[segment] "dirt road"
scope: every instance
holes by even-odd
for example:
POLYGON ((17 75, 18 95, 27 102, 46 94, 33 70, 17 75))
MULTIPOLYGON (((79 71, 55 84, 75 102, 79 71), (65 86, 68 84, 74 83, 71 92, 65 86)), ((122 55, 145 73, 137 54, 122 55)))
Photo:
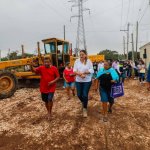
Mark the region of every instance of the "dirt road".
POLYGON ((82 118, 81 112, 81 108, 79 100, 75 97, 68 101, 63 89, 58 89, 55 95, 55 99, 53 113, 53 117, 51 121, 47 121, 44 117, 46 112, 40 97, 39 89, 21 89, 16 92, 14 96, 6 100, 0 101, 0 150, 106 150, 148 150, 150 147, 150 93, 146 92, 146 87, 138 84, 137 81, 129 80, 125 85, 125 96, 117 99, 113 110, 113 114, 109 115, 109 123, 103 123, 100 111, 99 95, 93 91, 91 91, 92 98, 89 102, 89 117, 86 119, 82 118))

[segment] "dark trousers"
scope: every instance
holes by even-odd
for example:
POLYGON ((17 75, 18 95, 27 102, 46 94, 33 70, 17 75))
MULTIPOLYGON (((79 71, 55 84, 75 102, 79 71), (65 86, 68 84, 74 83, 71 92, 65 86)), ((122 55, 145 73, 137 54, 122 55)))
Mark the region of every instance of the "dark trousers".
POLYGON ((135 67, 134 70, 135 77, 138 77, 139 76, 138 71, 135 67))
POLYGON ((82 103, 83 104, 83 108, 87 108, 88 102, 88 95, 92 82, 76 82, 77 95, 80 100, 82 103))
POLYGON ((132 75, 132 69, 128 69, 127 72, 127 77, 129 77, 129 79, 132 75))

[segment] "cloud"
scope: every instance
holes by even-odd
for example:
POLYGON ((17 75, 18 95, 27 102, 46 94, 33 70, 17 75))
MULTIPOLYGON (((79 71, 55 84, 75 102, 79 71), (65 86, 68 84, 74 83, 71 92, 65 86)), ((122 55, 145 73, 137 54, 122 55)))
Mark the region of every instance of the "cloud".
MULTIPOLYGON (((68 0, 38 0, 34 1, 28 0, 0 0, 0 16, 1 20, 0 37, 0 48, 2 51, 2 56, 6 55, 9 48, 12 50, 21 50, 21 44, 25 44, 25 50, 28 52, 33 53, 36 48, 36 42, 46 38, 53 37, 63 38, 63 25, 66 25, 66 39, 73 43, 74 48, 76 44, 77 18, 73 19, 70 23, 70 16, 77 13, 77 9, 75 7, 71 13, 71 3, 68 3, 68 0)), ((119 52, 123 52, 122 47, 123 35, 127 35, 123 32, 120 32, 120 29, 126 29, 127 22, 131 22, 130 32, 135 32, 135 25, 137 18, 141 17, 147 5, 146 1, 140 0, 130 0, 130 4, 128 0, 123 0, 123 8, 121 0, 90 0, 85 3, 85 7, 91 8, 91 16, 86 11, 84 15, 87 45, 88 51, 90 54, 97 53, 101 50, 106 49, 110 49, 115 50, 119 52), (138 10, 141 9, 141 11, 138 10)), ((150 31, 145 29, 150 29, 150 26, 144 26, 140 26, 139 38, 140 42, 143 41, 142 45, 150 40, 150 31)), ((148 9, 143 18, 140 24, 150 24, 150 9, 148 9)), ((43 50, 43 46, 41 42, 41 47, 43 50)))

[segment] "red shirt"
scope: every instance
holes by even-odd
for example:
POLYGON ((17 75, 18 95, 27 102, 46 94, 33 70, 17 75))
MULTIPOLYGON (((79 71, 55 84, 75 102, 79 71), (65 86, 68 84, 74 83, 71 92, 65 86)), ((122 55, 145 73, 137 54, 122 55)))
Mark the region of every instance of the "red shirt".
POLYGON ((59 73, 56 67, 54 66, 49 67, 51 68, 46 68, 45 66, 41 66, 37 68, 36 69, 36 73, 39 73, 41 75, 40 86, 40 92, 42 93, 46 93, 55 92, 56 87, 56 83, 53 84, 49 86, 48 87, 48 83, 54 80, 58 77, 59 77, 59 73))
POLYGON ((75 77, 70 75, 74 74, 73 69, 65 69, 63 73, 64 73, 65 79, 69 82, 75 82, 75 77))

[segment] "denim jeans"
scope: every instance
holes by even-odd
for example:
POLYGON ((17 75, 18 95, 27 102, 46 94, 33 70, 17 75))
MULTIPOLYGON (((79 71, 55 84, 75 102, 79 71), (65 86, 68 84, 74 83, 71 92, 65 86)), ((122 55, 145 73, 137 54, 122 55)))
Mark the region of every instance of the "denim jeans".
POLYGON ((139 73, 139 80, 140 82, 145 80, 145 73, 139 73))
POLYGON ((83 106, 83 108, 86 108, 87 110, 88 100, 88 95, 92 82, 76 82, 77 95, 81 102, 82 102, 83 106))

